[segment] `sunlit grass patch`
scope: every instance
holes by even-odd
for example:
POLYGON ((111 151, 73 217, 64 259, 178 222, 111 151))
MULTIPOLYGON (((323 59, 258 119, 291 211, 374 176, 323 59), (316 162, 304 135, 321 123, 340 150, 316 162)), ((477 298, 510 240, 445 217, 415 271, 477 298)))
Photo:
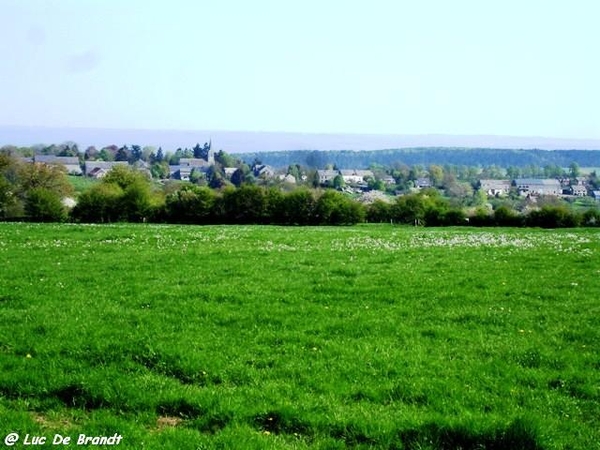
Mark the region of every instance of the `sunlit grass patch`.
POLYGON ((600 372, 598 316, 600 234, 593 230, 431 229, 378 226, 293 228, 236 226, 82 225, 0 224, 0 432, 123 433, 125 448, 545 448, 591 448, 598 440, 600 372))

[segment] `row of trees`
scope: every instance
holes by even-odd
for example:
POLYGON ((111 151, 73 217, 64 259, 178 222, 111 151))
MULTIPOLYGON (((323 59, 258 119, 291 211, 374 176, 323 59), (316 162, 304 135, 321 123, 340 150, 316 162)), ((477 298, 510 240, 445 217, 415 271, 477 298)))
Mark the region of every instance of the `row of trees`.
POLYGON ((574 162, 583 167, 596 167, 598 160, 597 152, 585 150, 536 150, 514 149, 464 148, 403 148, 395 149, 368 151, 328 151, 308 150, 244 153, 238 154, 243 160, 250 161, 256 158, 261 158, 264 163, 277 167, 285 167, 291 164, 298 163, 310 168, 322 168, 329 164, 345 169, 365 168, 373 164, 389 167, 399 163, 409 166, 420 165, 426 167, 433 164, 440 165, 468 166, 477 167, 490 167, 495 166, 504 168, 513 167, 519 170, 517 178, 535 176, 534 167, 542 168, 546 171, 554 167, 567 167, 574 162))
POLYGON ((391 203, 379 200, 369 205, 364 205, 335 190, 313 190, 302 188, 284 192, 277 188, 247 185, 216 190, 187 183, 181 184, 169 192, 152 191, 149 184, 141 175, 123 168, 118 168, 105 177, 103 181, 82 194, 71 215, 73 220, 85 222, 146 221, 189 224, 270 224, 293 225, 346 225, 364 222, 408 224, 418 226, 526 226, 555 228, 585 226, 600 226, 600 211, 594 208, 579 213, 563 204, 548 204, 524 213, 519 212, 505 205, 500 205, 492 211, 482 207, 467 215, 464 208, 455 206, 435 189, 431 189, 398 197, 391 203))
POLYGON ((365 222, 381 222, 431 226, 463 225, 484 226, 525 226, 550 227, 600 226, 600 211, 594 207, 580 213, 561 203, 543 205, 539 208, 518 212, 505 204, 497 204, 493 212, 484 207, 476 208, 467 216, 464 208, 441 196, 438 190, 430 189, 397 197, 393 203, 377 201, 369 205, 364 205, 336 190, 316 190, 303 187, 286 192, 278 188, 243 184, 238 188, 230 186, 217 190, 189 183, 169 184, 164 187, 154 184, 142 173, 125 166, 113 168, 103 179, 80 194, 75 207, 71 208, 65 200, 75 195, 64 170, 57 167, 41 164, 26 164, 0 152, 0 218, 10 220, 98 222, 162 222, 192 224, 243 224, 338 225, 365 222))
POLYGON ((361 205, 339 192, 328 190, 317 195, 316 191, 300 189, 287 193, 275 188, 267 188, 251 185, 245 185, 239 188, 230 187, 217 191, 204 186, 199 186, 188 183, 182 184, 170 193, 152 191, 147 183, 143 183, 137 175, 133 177, 111 174, 82 194, 71 215, 74 221, 103 223, 120 221, 141 222, 145 221, 190 224, 243 224, 332 225, 353 224, 365 221, 365 210, 361 205))

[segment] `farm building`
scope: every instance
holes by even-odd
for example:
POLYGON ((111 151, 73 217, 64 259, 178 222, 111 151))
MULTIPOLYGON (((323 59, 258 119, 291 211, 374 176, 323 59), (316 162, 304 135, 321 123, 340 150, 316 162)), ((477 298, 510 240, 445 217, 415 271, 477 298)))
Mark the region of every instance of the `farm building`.
POLYGON ((545 195, 558 196, 562 194, 562 187, 559 181, 555 179, 516 179, 514 183, 518 190, 520 195, 545 195))
POLYGON ((511 186, 510 180, 503 180, 485 179, 481 179, 480 182, 480 189, 484 191, 487 195, 492 197, 499 196, 503 196, 508 194, 510 190, 511 186))
POLYGON ((81 175, 83 174, 78 157, 72 157, 48 155, 35 155, 35 163, 40 163, 52 165, 56 165, 65 167, 68 173, 74 175, 81 175))

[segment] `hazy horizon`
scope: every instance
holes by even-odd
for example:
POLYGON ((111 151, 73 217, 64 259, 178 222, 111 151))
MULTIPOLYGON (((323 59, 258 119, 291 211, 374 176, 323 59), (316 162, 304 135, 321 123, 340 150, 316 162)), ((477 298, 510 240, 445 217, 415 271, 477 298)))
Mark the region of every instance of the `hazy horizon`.
POLYGON ((166 151, 173 151, 179 148, 191 148, 197 143, 212 141, 214 149, 231 153, 296 150, 376 150, 398 148, 431 147, 466 147, 508 149, 581 150, 600 150, 600 139, 567 139, 533 136, 459 135, 430 134, 424 135, 334 133, 310 133, 204 130, 168 130, 53 127, 0 126, 0 146, 7 145, 26 146, 60 144, 71 141, 76 143, 81 151, 92 145, 98 148, 109 145, 134 145, 162 147, 166 151))

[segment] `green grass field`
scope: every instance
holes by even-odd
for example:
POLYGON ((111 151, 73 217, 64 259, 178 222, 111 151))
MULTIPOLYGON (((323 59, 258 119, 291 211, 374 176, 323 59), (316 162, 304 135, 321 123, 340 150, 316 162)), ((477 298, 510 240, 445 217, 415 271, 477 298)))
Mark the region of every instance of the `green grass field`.
POLYGON ((144 449, 247 448, 534 449, 600 449, 600 234, 599 230, 429 229, 368 225, 352 227, 284 227, 116 225, 111 226, 0 224, 0 447, 8 433, 19 433, 19 449, 25 436, 102 436, 123 435, 119 448, 144 449))
POLYGON ((72 185, 76 195, 77 195, 91 187, 99 182, 98 180, 85 176, 68 175, 68 179, 70 184, 72 185))

